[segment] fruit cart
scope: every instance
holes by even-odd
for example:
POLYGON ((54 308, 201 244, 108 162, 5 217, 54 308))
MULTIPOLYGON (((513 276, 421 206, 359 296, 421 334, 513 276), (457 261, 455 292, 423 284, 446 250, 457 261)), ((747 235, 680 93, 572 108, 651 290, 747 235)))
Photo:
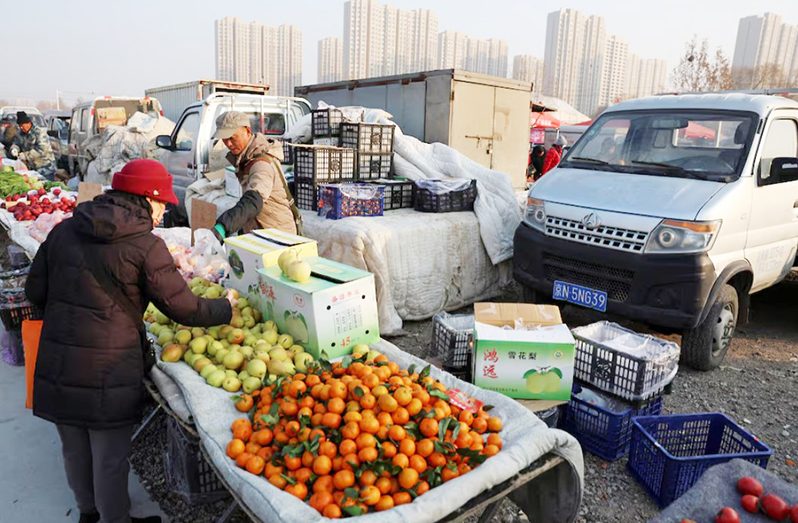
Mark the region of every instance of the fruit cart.
MULTIPOLYGON (((479 390, 433 368, 432 375, 450 388, 458 388, 470 395, 490 402, 506 421, 506 443, 503 450, 467 475, 436 487, 413 502, 381 513, 363 516, 364 521, 379 517, 381 521, 460 521, 472 517, 479 517, 479 521, 488 521, 495 513, 502 498, 510 497, 534 520, 557 521, 574 521, 582 495, 582 458, 578 443, 565 433, 549 429, 517 402, 498 394, 479 390)), ((238 507, 254 521, 302 521, 317 520, 321 517, 314 509, 286 493, 269 485, 265 480, 237 468, 225 454, 225 443, 229 440, 230 422, 237 417, 229 408, 230 395, 221 390, 209 388, 199 376, 185 364, 159 362, 157 367, 172 379, 195 423, 190 428, 199 435, 203 456, 232 497, 232 501, 218 521, 226 521, 238 507)), ((427 364, 382 340, 373 346, 401 366, 427 364)), ((163 390, 149 383, 147 388, 163 412, 171 416, 177 416, 164 397, 174 398, 174 390, 163 390)))

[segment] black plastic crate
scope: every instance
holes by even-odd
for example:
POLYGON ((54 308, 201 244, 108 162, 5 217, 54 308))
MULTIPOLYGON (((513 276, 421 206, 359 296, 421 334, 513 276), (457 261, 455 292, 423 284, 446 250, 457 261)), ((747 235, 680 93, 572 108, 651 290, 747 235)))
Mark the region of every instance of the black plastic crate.
POLYGON ((408 180, 396 179, 378 179, 376 180, 370 180, 370 183, 378 184, 385 187, 384 196, 385 194, 385 201, 384 206, 385 210, 390 210, 404 208, 413 208, 413 182, 408 180))
POLYGON ((283 151, 284 157, 281 163, 287 165, 293 165, 294 161, 294 147, 291 140, 287 138, 283 138, 283 151))
POLYGON ((212 503, 229 497, 229 493, 221 481, 206 460, 200 447, 199 439, 187 432, 173 418, 167 418, 167 442, 164 454, 164 465, 166 480, 170 490, 175 491, 188 502, 194 504, 203 504, 212 503))
POLYGON ((0 273, 0 319, 7 331, 19 329, 23 321, 27 319, 41 319, 42 315, 41 311, 30 303, 27 298, 24 287, 26 282, 29 271, 29 266, 24 268, 0 273))
POLYGON ((316 211, 318 208, 318 186, 315 182, 298 179, 295 179, 295 185, 293 194, 297 207, 300 209, 316 211))
POLYGON ((312 111, 312 138, 329 138, 341 136, 341 128, 343 121, 343 114, 341 110, 330 108, 325 109, 317 109, 312 111))
POLYGON ((350 149, 334 147, 301 145, 294 145, 294 177, 298 180, 303 179, 323 183, 334 183, 355 180, 355 159, 354 151, 350 149))
POLYGON ((441 360, 443 367, 451 373, 451 369, 470 369, 470 358, 473 350, 474 315, 452 315, 446 312, 439 312, 433 316, 432 347, 434 352, 441 360))
POLYGON ((343 147, 354 148, 358 153, 375 154, 389 154, 393 152, 394 135, 395 125, 378 124, 361 122, 353 123, 346 122, 341 124, 341 144, 343 147))
MULTIPOLYGON (((449 191, 438 194, 427 189, 421 188, 415 182, 413 188, 414 207, 417 211, 437 213, 449 212, 472 211, 477 194, 477 189, 476 180, 472 180, 468 187, 462 190, 449 191)), ((427 182, 435 182, 439 180, 427 180, 427 182)))
POLYGON ((392 171, 393 157, 393 153, 385 154, 371 154, 356 152, 356 178, 363 181, 370 180, 390 177, 392 171))

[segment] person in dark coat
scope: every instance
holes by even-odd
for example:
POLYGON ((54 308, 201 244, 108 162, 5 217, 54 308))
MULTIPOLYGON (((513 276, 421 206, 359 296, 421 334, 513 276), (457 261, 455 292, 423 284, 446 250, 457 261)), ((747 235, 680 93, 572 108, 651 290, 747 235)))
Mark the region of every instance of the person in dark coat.
POLYGON ((544 146, 539 144, 534 146, 531 155, 531 164, 534 171, 532 175, 534 181, 536 181, 542 176, 544 160, 546 154, 546 150, 544 146))
POLYGON ((130 307, 135 306, 142 316, 149 302, 173 320, 188 326, 213 326, 230 322, 232 314, 231 298, 211 300, 195 297, 179 273, 164 242, 151 231, 162 219, 166 203, 177 203, 170 175, 159 161, 142 159, 130 161, 112 178, 112 191, 77 206, 73 217, 56 226, 36 253, 26 285, 27 299, 45 312, 34 378, 33 414, 55 424, 61 440, 67 479, 77 501, 81 523, 97 522, 161 521, 159 517, 129 518, 128 461, 133 425, 141 421, 144 393, 142 379, 145 373, 140 321, 136 322, 130 307), (106 287, 112 281, 131 302, 126 309, 106 287), (94 276, 101 269, 108 278, 94 276))

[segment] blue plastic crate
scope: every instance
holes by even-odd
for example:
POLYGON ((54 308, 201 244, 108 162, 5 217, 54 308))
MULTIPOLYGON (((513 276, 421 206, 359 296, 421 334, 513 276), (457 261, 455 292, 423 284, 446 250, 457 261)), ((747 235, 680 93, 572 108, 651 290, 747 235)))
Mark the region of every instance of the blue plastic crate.
POLYGON ((359 216, 363 217, 382 216, 384 211, 384 187, 379 185, 364 183, 344 183, 342 184, 327 184, 319 186, 318 199, 318 214, 329 219, 338 219, 348 217, 359 216))
POLYGON ((751 462, 765 469, 772 452, 767 446, 723 413, 699 413, 695 414, 639 417, 633 420, 632 433, 628 465, 630 471, 661 507, 665 507, 689 490, 709 467, 738 458, 751 462))
MULTIPOLYGON (((619 399, 615 403, 623 405, 623 409, 609 408, 591 403, 573 395, 566 406, 561 428, 577 438, 584 449, 608 461, 614 461, 624 456, 629 448, 632 426, 632 418, 636 416, 655 415, 661 412, 663 401, 661 395, 646 402, 641 405, 635 406, 619 399)), ((583 387, 577 383, 574 387, 575 395, 583 387)))

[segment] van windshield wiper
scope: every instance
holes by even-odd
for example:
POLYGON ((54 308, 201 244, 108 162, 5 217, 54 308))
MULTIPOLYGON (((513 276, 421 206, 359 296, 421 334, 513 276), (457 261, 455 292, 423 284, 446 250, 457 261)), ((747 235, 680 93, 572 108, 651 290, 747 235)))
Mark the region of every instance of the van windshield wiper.
POLYGON ((575 157, 573 158, 568 158, 567 162, 568 161, 579 161, 592 163, 598 165, 610 165, 609 162, 593 158, 583 157, 575 157))
POLYGON ((631 161, 630 163, 634 165, 640 165, 654 167, 658 167, 678 175, 693 179, 704 179, 704 178, 696 174, 681 167, 669 164, 656 162, 640 161, 631 161))

